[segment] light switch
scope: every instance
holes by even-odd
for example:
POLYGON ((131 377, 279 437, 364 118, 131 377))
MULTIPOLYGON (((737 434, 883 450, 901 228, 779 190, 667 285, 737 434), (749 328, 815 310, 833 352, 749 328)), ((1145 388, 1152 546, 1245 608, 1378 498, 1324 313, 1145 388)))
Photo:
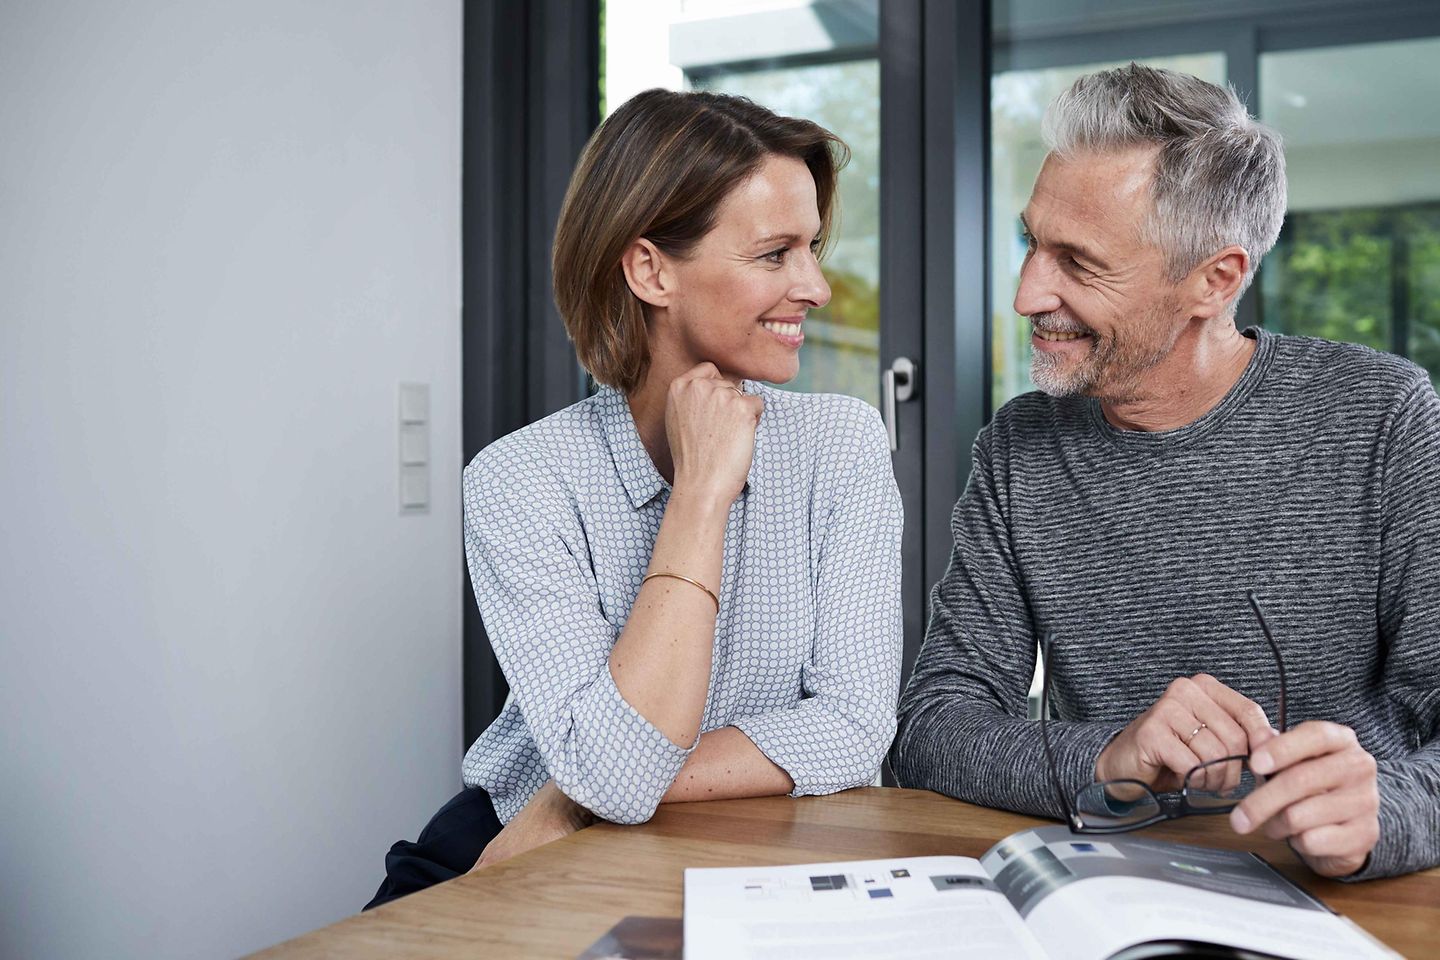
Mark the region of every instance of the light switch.
POLYGON ((429 484, 428 479, 429 475, 428 466, 422 465, 405 465, 400 468, 400 505, 403 512, 423 511, 428 508, 429 484))
POLYGON ((429 406, 429 391, 428 384, 418 383, 400 383, 399 390, 400 422, 405 423, 423 423, 428 422, 429 406))
POLYGON ((428 463, 428 424, 420 423, 401 423, 400 428, 400 461, 402 465, 423 465, 428 463))
POLYGON ((399 470, 398 478, 400 509, 402 514, 428 511, 429 493, 429 385, 424 383, 400 383, 398 389, 398 448, 399 470))

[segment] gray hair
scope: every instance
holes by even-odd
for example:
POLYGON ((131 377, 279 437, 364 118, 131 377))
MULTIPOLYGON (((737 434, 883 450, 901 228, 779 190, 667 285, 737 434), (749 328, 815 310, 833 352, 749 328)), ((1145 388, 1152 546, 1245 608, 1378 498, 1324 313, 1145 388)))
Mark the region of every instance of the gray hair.
POLYGON ((1151 144, 1160 147, 1151 188, 1152 212, 1142 227, 1142 240, 1163 251, 1169 280, 1179 281, 1211 255, 1232 244, 1245 248, 1251 262, 1240 292, 1247 288, 1261 259, 1276 242, 1285 213, 1287 183, 1280 135, 1251 117, 1231 86, 1218 86, 1185 74, 1135 64, 1082 76, 1048 106, 1041 131, 1048 149, 1065 159, 1083 151, 1106 151, 1151 144))

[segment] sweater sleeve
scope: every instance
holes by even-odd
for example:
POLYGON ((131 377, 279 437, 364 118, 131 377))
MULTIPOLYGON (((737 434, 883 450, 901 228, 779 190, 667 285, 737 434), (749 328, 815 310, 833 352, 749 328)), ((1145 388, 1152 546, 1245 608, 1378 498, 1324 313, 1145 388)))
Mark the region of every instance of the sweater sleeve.
POLYGON ((624 699, 609 671, 609 655, 618 634, 603 614, 598 585, 576 536, 567 536, 565 518, 574 512, 561 491, 550 489, 535 476, 524 486, 487 473, 478 460, 465 470, 465 549, 476 600, 494 652, 550 776, 562 792, 603 819, 625 824, 647 821, 692 751, 674 744, 624 699))
POLYGON ((801 671, 802 698, 792 707, 745 718, 733 723, 794 780, 793 796, 829 793, 873 782, 894 734, 903 637, 900 580, 900 550, 903 514, 884 429, 875 411, 867 406, 865 416, 843 432, 852 465, 839 479, 823 529, 815 587, 816 624, 811 654, 801 671))
MULTIPOLYGON (((1041 816, 1064 817, 1050 779, 1039 724, 1027 719, 1027 695, 1036 662, 1037 636, 1013 552, 1002 482, 993 465, 991 428, 986 427, 974 446, 970 479, 952 514, 953 551, 948 569, 931 594, 931 614, 927 634, 899 708, 898 734, 890 758, 896 778, 904 786, 930 789, 973 803, 1041 816)), ((1048 724, 1062 785, 1070 794, 1092 781, 1095 759, 1122 726, 1106 723, 1056 721, 1048 724)))
POLYGON ((1407 717, 1418 733, 1409 756, 1378 760, 1380 838, 1365 868, 1351 879, 1366 879, 1412 872, 1440 865, 1440 658, 1436 654, 1440 639, 1440 400, 1428 379, 1419 382, 1399 408, 1392 422, 1385 451, 1382 508, 1381 572, 1377 614, 1383 655, 1383 692, 1393 710, 1407 717))

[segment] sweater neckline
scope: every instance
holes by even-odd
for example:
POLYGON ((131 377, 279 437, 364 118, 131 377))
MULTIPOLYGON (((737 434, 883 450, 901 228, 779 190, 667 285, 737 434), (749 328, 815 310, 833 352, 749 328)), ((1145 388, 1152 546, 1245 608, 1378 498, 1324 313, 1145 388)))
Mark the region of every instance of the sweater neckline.
POLYGON ((1099 435, 1118 448, 1138 451, 1161 452, 1190 445, 1212 434, 1244 406, 1265 378, 1276 352, 1276 336, 1257 326, 1245 328, 1241 335, 1256 340, 1256 348, 1245 369, 1220 402, 1196 420, 1183 426, 1163 431, 1126 430, 1113 425, 1105 418, 1100 401, 1095 398, 1086 398, 1091 423, 1099 435))

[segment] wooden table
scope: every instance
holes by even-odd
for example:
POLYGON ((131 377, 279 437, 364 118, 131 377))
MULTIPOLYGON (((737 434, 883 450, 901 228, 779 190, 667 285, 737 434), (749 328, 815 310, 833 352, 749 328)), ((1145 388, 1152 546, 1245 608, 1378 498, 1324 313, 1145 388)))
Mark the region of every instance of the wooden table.
MULTIPOLYGON (((1046 821, 979 807, 923 791, 871 787, 813 799, 772 798, 664 805, 649 823, 635 827, 600 824, 516 858, 302 936, 255 955, 270 960, 329 957, 380 958, 575 957, 625 915, 681 917, 684 868, 765 865, 929 855, 979 856, 1001 837, 1046 821)), ((1401 878, 1346 885, 1316 877, 1280 842, 1235 836, 1222 816, 1185 818, 1146 829, 1146 836, 1259 852, 1286 875, 1408 958, 1440 957, 1440 869, 1401 878)))

